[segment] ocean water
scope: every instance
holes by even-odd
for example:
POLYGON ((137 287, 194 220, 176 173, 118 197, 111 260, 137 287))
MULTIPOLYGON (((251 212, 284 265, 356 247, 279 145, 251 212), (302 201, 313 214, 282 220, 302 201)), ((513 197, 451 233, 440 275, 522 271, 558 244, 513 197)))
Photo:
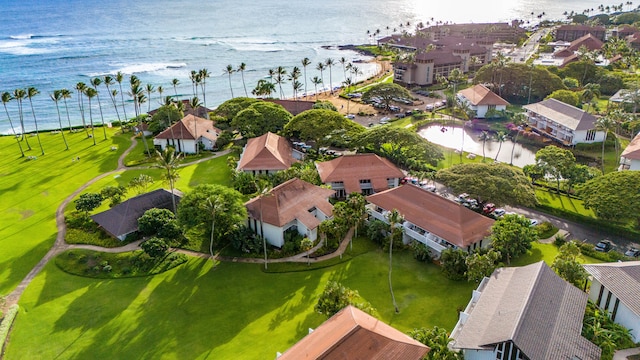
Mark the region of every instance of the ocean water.
MULTIPOLYGON (((315 65, 328 58, 337 60, 343 57, 351 61, 365 58, 354 52, 337 50, 336 45, 367 43, 373 40, 366 34, 380 28, 380 35, 386 35, 395 28, 399 30, 409 22, 411 30, 419 21, 488 22, 520 19, 534 22, 543 11, 545 19, 561 19, 564 11, 580 12, 587 8, 595 8, 603 2, 591 0, 498 0, 491 3, 467 0, 451 0, 443 2, 420 0, 332 0, 316 1, 274 0, 251 1, 205 0, 140 0, 136 1, 108 0, 26 0, 18 1, 0 0, 0 92, 35 86, 41 93, 32 99, 40 128, 53 129, 59 127, 55 105, 49 96, 55 89, 72 88, 80 81, 89 84, 90 78, 120 71, 128 75, 123 85, 126 94, 129 74, 135 74, 144 83, 164 87, 164 96, 175 94, 170 80, 177 78, 180 82, 177 91, 183 99, 193 96, 189 72, 205 68, 211 73, 206 86, 206 106, 214 107, 231 97, 229 78, 223 71, 229 63, 236 69, 241 63, 246 63, 245 82, 249 95, 258 80, 265 78, 269 69, 282 65, 289 70, 295 65, 302 69, 301 60, 307 56, 313 63, 307 69, 306 83, 308 92, 314 91, 309 79, 320 74, 315 65)), ((105 87, 99 89, 106 121, 117 119, 105 87)), ((231 87, 235 96, 245 95, 240 73, 236 73, 231 76, 231 87)), ((68 102, 72 124, 81 124, 75 93, 68 102)), ((338 62, 331 70, 333 85, 339 85, 344 79, 342 67, 338 62)), ((376 73, 374 64, 358 63, 363 78, 376 73)), ((0 133, 7 134, 10 130, 4 109, 0 109, 0 133)), ((33 118, 27 101, 24 116, 26 130, 34 129, 33 118)), ((18 118, 17 102, 13 101, 6 104, 14 124, 18 118)), ((158 93, 152 95, 150 103, 152 109, 160 105, 158 93)), ((127 115, 133 114, 133 108, 125 93, 127 115)), ((288 97, 292 92, 289 83, 282 85, 288 97)), ((324 79, 328 86, 330 72, 325 70, 324 79)), ((94 120, 99 112, 94 99, 94 120)))

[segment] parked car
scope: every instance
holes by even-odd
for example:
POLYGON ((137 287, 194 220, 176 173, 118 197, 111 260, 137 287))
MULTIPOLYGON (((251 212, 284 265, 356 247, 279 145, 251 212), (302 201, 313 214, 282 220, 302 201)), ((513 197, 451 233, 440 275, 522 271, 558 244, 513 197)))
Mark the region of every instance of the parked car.
POLYGON ((498 208, 493 211, 494 216, 499 217, 504 216, 506 214, 506 210, 501 208, 498 208))
POLYGON ((640 257, 640 250, 636 248, 632 247, 625 252, 625 256, 632 257, 640 257))
POLYGON ((493 212, 496 209, 495 204, 491 203, 488 203, 484 205, 483 209, 483 213, 485 214, 489 214, 493 212))
POLYGON ((535 226, 539 225, 540 221, 539 223, 539 220, 535 219, 529 219, 530 221, 531 226, 535 226))
POLYGON ((394 116, 397 118, 402 118, 406 117, 406 115, 402 113, 399 113, 394 116))
POLYGON ((433 111, 434 109, 434 105, 432 104, 427 104, 426 106, 426 110, 429 111, 433 111))
POLYGON ((355 119, 355 115, 353 114, 349 114, 345 116, 346 118, 351 119, 355 119))
POLYGON ((613 244, 608 240, 602 240, 595 245, 594 250, 597 251, 602 252, 606 252, 610 251, 613 247, 613 244))
POLYGON ((380 124, 387 124, 389 122, 390 118, 388 117, 384 117, 380 120, 380 124))

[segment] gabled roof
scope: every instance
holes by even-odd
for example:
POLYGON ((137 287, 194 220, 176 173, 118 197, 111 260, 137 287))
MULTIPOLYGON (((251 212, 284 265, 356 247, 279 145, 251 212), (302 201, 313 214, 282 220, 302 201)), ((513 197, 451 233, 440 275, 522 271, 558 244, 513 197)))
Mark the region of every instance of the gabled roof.
POLYGON ((213 126, 213 121, 191 115, 187 115, 182 119, 156 136, 156 139, 170 139, 193 140, 198 136, 198 138, 203 137, 215 142, 221 130, 213 126))
POLYGON ((509 103, 498 95, 494 93, 489 89, 485 86, 481 84, 478 84, 474 86, 460 91, 457 93, 466 98, 471 104, 475 106, 482 105, 509 105, 509 103))
POLYGON ((334 190, 327 189, 317 186, 296 178, 294 178, 272 189, 268 195, 254 198, 245 203, 249 216, 254 219, 260 220, 260 215, 262 210, 262 218, 264 222, 275 226, 281 227, 295 219, 304 224, 307 228, 312 229, 316 228, 320 222, 310 211, 315 208, 319 210, 327 216, 331 216, 333 207, 327 199, 334 194, 334 190))
POLYGON ((595 128, 596 116, 570 105, 555 99, 547 99, 540 102, 523 106, 523 108, 530 111, 545 117, 570 129, 574 130, 589 130, 595 128))
POLYGON ((581 336, 582 324, 588 296, 577 288, 557 276, 543 261, 522 267, 496 269, 487 282, 463 326, 451 336, 455 339, 453 347, 460 349, 491 349, 495 344, 511 341, 531 360, 546 360, 569 359, 595 360, 600 359, 601 349, 581 336))
POLYGON ((408 221, 436 235, 461 248, 465 248, 481 240, 487 236, 494 221, 467 208, 433 193, 411 184, 405 185, 367 196, 367 201, 389 211, 396 209, 408 221))
MULTIPOLYGON (((173 210, 172 194, 169 190, 163 189, 159 189, 134 197, 114 206, 110 209, 92 216, 91 217, 99 226, 112 235, 116 237, 128 234, 138 229, 138 219, 148 210, 154 208, 173 210)), ((179 191, 175 190, 176 206, 182 196, 179 191)))
POLYGON ((585 270, 609 290, 623 303, 632 311, 640 317, 640 261, 630 261, 628 262, 620 262, 584 265, 585 270))
POLYGON ((388 160, 377 155, 369 153, 363 154, 345 155, 329 161, 316 163, 316 167, 323 183, 338 182, 343 182, 346 193, 361 192, 360 180, 370 180, 374 191, 380 191, 388 188, 388 179, 393 178, 402 178, 404 175, 401 170, 388 160))
POLYGON ((299 114, 305 111, 312 109, 315 102, 311 101, 291 100, 275 99, 267 98, 261 100, 281 105, 283 108, 294 116, 299 114))
POLYGON ((292 148, 287 139, 270 132, 269 132, 258 137, 249 139, 236 168, 241 171, 256 170, 284 170, 289 168, 297 160, 292 157, 292 148))
POLYGON ((588 50, 592 51, 596 50, 600 50, 604 44, 601 40, 589 33, 571 42, 571 45, 567 49, 570 51, 578 51, 580 47, 585 46, 588 50))
POLYGON ((429 352, 429 348, 405 334, 352 306, 347 306, 322 324, 311 333, 295 344, 281 356, 279 360, 343 359, 356 360, 420 360, 429 352))
POLYGON ((574 31, 578 30, 585 31, 594 31, 603 32, 606 30, 605 27, 601 26, 594 26, 579 24, 565 24, 558 27, 557 31, 574 31))
POLYGON ((640 132, 639 134, 635 136, 622 153, 621 156, 627 159, 638 160, 640 160, 640 132))
MULTIPOLYGON (((203 106, 199 106, 194 110, 190 103, 190 99, 181 99, 182 106, 184 110, 183 112, 185 116, 190 115, 194 115, 198 117, 205 118, 205 119, 209 117, 209 113, 213 111, 208 108, 203 106)), ((152 116, 159 111, 155 109, 148 112, 148 115, 152 116)))

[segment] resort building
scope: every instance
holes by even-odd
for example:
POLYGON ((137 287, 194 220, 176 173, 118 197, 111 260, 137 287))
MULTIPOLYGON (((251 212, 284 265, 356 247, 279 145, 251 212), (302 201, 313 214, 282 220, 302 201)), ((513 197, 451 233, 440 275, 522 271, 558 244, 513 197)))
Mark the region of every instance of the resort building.
MULTIPOLYGON (((209 114, 212 110, 204 106, 197 106, 195 109, 192 107, 189 99, 181 100, 181 106, 183 110, 183 116, 192 115, 202 118, 209 119, 209 114)), ((155 109, 148 112, 148 115, 151 116, 155 115, 159 109, 155 109)))
POLYGON ((460 102, 467 104, 469 108, 475 112, 477 118, 485 118, 488 112, 490 116, 492 112, 500 111, 504 111, 509 103, 498 95, 494 93, 485 86, 481 84, 478 84, 469 88, 459 91, 456 96, 460 102))
POLYGON ((607 311, 612 321, 621 325, 630 330, 634 342, 640 342, 640 261, 630 261, 628 262, 620 262, 596 264, 583 265, 585 270, 589 273, 591 282, 589 295, 589 299, 601 309, 607 311))
POLYGON ((221 130, 215 127, 212 121, 192 115, 188 115, 156 136, 153 141, 154 145, 162 150, 169 146, 173 147, 178 152, 191 154, 196 153, 196 145, 202 150, 213 150, 221 130))
POLYGON ((533 130, 558 142, 564 145, 575 145, 579 143, 588 143, 601 142, 605 140, 605 132, 596 130, 596 122, 597 118, 593 115, 578 108, 555 99, 547 99, 540 102, 523 106, 526 111, 529 124, 533 130))
POLYGON ((268 132, 258 137, 249 139, 243 150, 237 165, 237 171, 252 173, 253 175, 262 174, 272 174, 287 169, 294 163, 302 159, 304 155, 293 148, 287 139, 270 132, 268 132))
POLYGON ((284 354, 276 356, 278 360, 293 360, 340 359, 363 360, 377 359, 394 360, 422 360, 430 350, 428 347, 396 329, 350 305, 334 315, 314 330, 309 329, 309 334, 290 348, 284 354))
POLYGON ((438 40, 450 36, 462 37, 468 39, 489 39, 496 42, 505 42, 517 44, 522 39, 527 38, 526 29, 522 28, 518 20, 514 20, 510 23, 503 22, 493 23, 474 23, 452 24, 439 24, 427 27, 419 30, 420 36, 426 36, 434 40, 438 40))
POLYGON ((294 116, 295 116, 305 111, 312 109, 316 101, 293 100, 267 98, 263 99, 263 101, 274 103, 282 106, 286 110, 294 116))
POLYGON ((308 183, 302 180, 294 178, 274 188, 267 194, 251 199, 245 204, 248 214, 248 225, 256 234, 261 235, 273 246, 280 247, 284 246, 284 232, 290 229, 294 229, 300 234, 314 241, 317 239, 317 227, 323 220, 331 218, 333 207, 328 199, 333 195, 334 191, 308 183))
POLYGON ((108 210, 102 212, 91 216, 92 220, 96 222, 102 229, 110 235, 122 241, 126 239, 127 235, 134 233, 138 230, 138 219, 143 216, 146 211, 153 208, 173 210, 174 199, 177 206, 183 194, 175 189, 173 195, 169 190, 163 189, 158 189, 132 198, 114 206, 108 210))
POLYGON ((632 139, 632 140, 621 154, 619 170, 633 170, 640 171, 640 133, 632 139))
POLYGON ((404 176, 404 173, 388 160, 375 154, 367 153, 366 154, 344 155, 329 161, 317 163, 315 164, 322 182, 335 190, 335 198, 344 198, 348 195, 354 192, 360 193, 364 195, 368 195, 398 186, 401 180, 404 176))
POLYGON ((601 41, 605 41, 606 32, 606 28, 602 26, 593 26, 578 24, 568 24, 559 26, 555 31, 555 39, 563 41, 571 42, 584 36, 590 34, 601 41))
POLYGON ((581 336, 583 319, 587 302, 587 294, 560 278, 543 261, 525 266, 496 269, 491 276, 482 280, 464 311, 459 314, 459 320, 451 334, 452 341, 449 347, 463 351, 465 360, 506 359, 525 360, 549 360, 568 359, 595 360, 600 359, 601 349, 581 336))
POLYGON ((478 248, 489 246, 491 242, 488 238, 490 229, 494 221, 463 206, 417 186, 409 184, 405 184, 367 197, 369 218, 377 219, 388 223, 387 214, 395 208, 402 216, 404 221, 401 225, 403 229, 403 242, 407 244, 413 241, 421 242, 429 247, 434 257, 438 258, 444 249, 460 249, 470 252, 478 248))

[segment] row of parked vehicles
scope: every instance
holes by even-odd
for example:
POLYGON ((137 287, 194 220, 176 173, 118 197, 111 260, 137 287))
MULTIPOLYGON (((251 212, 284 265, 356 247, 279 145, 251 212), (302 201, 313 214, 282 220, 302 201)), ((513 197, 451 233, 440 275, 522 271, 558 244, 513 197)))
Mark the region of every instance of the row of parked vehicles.
MULTIPOLYGON (((614 248, 614 247, 613 243, 609 240, 602 240, 595 245, 594 250, 600 252, 608 252, 614 248)), ((634 247, 631 247, 627 249, 627 251, 623 254, 628 257, 636 258, 640 257, 640 249, 638 249, 634 247)))

